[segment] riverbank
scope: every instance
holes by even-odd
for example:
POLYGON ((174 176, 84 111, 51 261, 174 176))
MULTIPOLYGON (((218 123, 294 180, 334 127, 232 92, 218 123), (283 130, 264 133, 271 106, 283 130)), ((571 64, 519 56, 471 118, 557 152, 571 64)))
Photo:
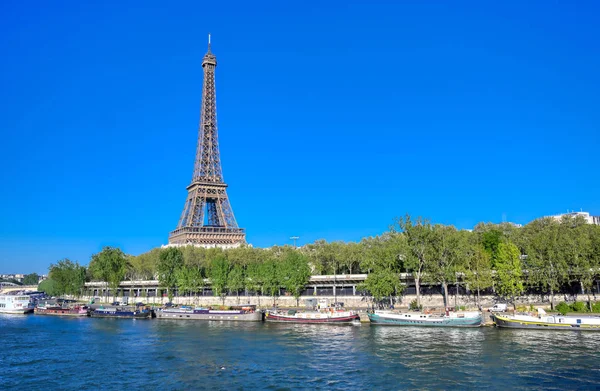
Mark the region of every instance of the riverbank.
MULTIPOLYGON (((174 297, 171 301, 175 304, 185 304, 202 306, 217 305, 223 305, 230 306, 248 304, 263 308, 269 308, 275 305, 279 307, 292 308, 306 308, 307 300, 314 300, 327 299, 330 303, 337 302, 342 302, 346 308, 357 309, 369 309, 373 307, 373 300, 370 296, 351 295, 337 296, 302 296, 297 300, 291 296, 280 296, 275 298, 268 296, 226 296, 224 300, 220 297, 216 296, 174 297)), ((458 306, 473 309, 478 309, 474 296, 464 295, 449 296, 448 306, 453 307, 458 306)), ((550 307, 550 303, 545 296, 536 295, 518 297, 518 305, 550 307)), ((445 308, 443 295, 421 295, 421 303, 424 308, 445 308)), ((127 297, 129 303, 142 302, 150 304, 162 305, 170 301, 166 296, 160 297, 152 296, 150 297, 127 297)), ((393 298, 394 308, 408 308, 411 302, 416 301, 416 295, 406 295, 393 298)), ((479 301, 484 310, 499 302, 503 302, 497 296, 481 296, 479 301)), ((123 297, 115 297, 109 296, 107 301, 105 297, 98 297, 104 302, 110 303, 114 300, 123 301, 123 297)), ((88 301, 99 296, 80 296, 79 300, 88 301)), ((561 297, 561 300, 573 301, 573 297, 561 297)), ((557 298, 555 304, 559 303, 557 298)), ((383 301, 388 305, 390 303, 383 301)))

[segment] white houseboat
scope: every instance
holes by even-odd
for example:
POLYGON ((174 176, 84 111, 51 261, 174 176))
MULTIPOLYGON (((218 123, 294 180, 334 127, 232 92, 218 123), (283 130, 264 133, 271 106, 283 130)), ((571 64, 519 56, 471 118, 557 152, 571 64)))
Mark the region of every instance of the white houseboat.
POLYGON ((600 331, 600 317, 596 316, 571 316, 553 315, 547 314, 542 308, 537 308, 537 316, 533 314, 517 314, 513 315, 505 314, 494 314, 493 317, 496 326, 504 328, 537 329, 566 330, 600 331))
POLYGON ((26 295, 14 295, 7 294, 3 295, 0 295, 0 313, 15 314, 24 314, 33 312, 34 308, 33 304, 30 301, 30 297, 26 295))

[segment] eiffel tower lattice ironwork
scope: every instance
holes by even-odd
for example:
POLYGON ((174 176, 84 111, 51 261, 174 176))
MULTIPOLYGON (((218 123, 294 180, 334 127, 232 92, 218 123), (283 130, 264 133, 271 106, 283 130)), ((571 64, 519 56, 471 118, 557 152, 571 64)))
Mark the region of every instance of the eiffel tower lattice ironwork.
POLYGON ((245 243, 245 230, 238 227, 226 191, 227 186, 223 179, 218 141, 216 103, 215 79, 216 57, 211 51, 210 34, 208 44, 208 50, 203 59, 202 64, 204 72, 202 97, 201 114, 196 155, 193 175, 191 184, 187 187, 188 195, 177 228, 169 234, 169 245, 192 245, 208 247, 233 247, 245 243))

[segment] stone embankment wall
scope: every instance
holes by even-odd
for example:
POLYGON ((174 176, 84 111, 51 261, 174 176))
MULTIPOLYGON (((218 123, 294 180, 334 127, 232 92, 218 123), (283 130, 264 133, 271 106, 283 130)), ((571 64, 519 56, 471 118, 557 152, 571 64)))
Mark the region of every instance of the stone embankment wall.
MULTIPOLYGON (((365 296, 314 296, 301 296, 297 303, 296 298, 289 296, 280 296, 275 299, 275 304, 280 307, 296 307, 298 302, 299 307, 304 307, 306 299, 328 299, 331 304, 335 300, 342 303, 348 308, 366 309, 372 307, 373 301, 371 297, 365 296)), ((268 296, 226 296, 224 305, 252 304, 264 308, 269 308, 273 306, 274 302, 273 298, 268 296)), ((210 296, 201 296, 197 297, 173 297, 173 302, 177 304, 187 304, 201 306, 222 305, 223 301, 220 297, 210 296)), ((469 308, 476 308, 474 295, 459 295, 458 297, 450 296, 448 306, 465 306, 469 308)), ((426 308, 444 308, 443 295, 421 295, 421 304, 426 308)), ((549 305, 549 296, 529 295, 517 298, 517 304, 536 304, 549 305)), ((129 299, 130 303, 140 301, 149 304, 163 304, 169 301, 168 297, 140 297, 129 299)), ((399 308, 407 308, 411 302, 416 299, 416 295, 404 295, 394 299, 394 307, 399 308)), ((491 307, 496 303, 507 302, 495 296, 480 296, 480 302, 483 308, 491 307)), ((555 304, 561 301, 587 300, 587 295, 578 297, 555 295, 555 304)), ((88 301, 92 297, 82 297, 81 299, 88 301)), ((113 301, 113 297, 109 296, 109 301, 113 301)), ((596 301, 596 296, 591 298, 596 301)), ((384 304, 390 304, 384 300, 384 304)), ((122 298, 115 298, 121 301, 122 298)))

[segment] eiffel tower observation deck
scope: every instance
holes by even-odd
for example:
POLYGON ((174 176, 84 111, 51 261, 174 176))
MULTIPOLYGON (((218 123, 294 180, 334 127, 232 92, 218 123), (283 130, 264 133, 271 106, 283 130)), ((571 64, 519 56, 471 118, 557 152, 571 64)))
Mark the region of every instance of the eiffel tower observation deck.
POLYGON ((211 52, 210 34, 208 40, 208 50, 203 59, 202 66, 204 73, 200 119, 197 147, 194 169, 191 184, 187 187, 188 195, 177 228, 169 234, 169 246, 178 246, 191 245, 205 247, 221 247, 225 248, 236 247, 245 243, 245 230, 238 227, 226 191, 227 185, 224 181, 222 172, 218 140, 215 83, 216 56, 211 52))

